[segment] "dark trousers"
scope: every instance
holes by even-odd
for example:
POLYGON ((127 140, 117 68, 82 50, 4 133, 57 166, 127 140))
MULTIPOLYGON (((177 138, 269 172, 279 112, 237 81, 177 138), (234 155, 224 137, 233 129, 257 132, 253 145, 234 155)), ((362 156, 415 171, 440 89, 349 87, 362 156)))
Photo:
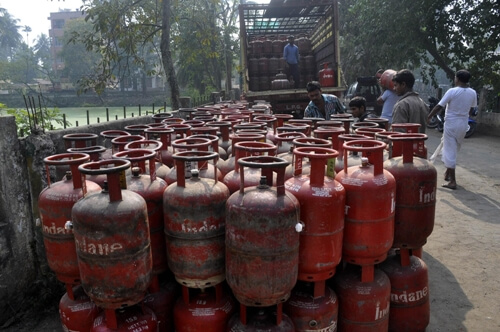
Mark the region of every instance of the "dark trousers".
POLYGON ((299 88, 300 81, 300 77, 298 64, 288 64, 288 75, 289 80, 291 75, 292 76, 294 81, 294 88, 299 88))

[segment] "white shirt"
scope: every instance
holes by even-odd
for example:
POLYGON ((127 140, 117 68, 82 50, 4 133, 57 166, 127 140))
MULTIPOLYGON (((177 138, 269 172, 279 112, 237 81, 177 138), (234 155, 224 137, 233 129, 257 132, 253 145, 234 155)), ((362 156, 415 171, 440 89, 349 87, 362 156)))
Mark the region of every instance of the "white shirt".
POLYGON ((459 119, 468 119, 468 115, 471 107, 477 107, 477 97, 476 93, 473 89, 469 88, 460 87, 456 87, 448 90, 440 101, 439 105, 446 108, 445 121, 459 119))

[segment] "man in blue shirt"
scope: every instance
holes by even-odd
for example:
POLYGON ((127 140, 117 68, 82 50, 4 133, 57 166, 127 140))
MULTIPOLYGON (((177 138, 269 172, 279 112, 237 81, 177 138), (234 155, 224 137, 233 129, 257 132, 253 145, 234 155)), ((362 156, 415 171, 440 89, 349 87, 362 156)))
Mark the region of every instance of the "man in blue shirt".
POLYGON ((304 113, 304 117, 309 117, 322 118, 326 120, 330 120, 332 114, 339 113, 345 113, 344 108, 337 97, 333 95, 321 93, 321 85, 315 81, 307 83, 306 89, 308 96, 311 101, 306 108, 304 113))
POLYGON ((283 56, 285 60, 288 65, 288 78, 293 77, 294 83, 294 87, 298 89, 300 78, 298 64, 299 66, 299 51, 298 47, 294 43, 294 36, 288 36, 288 44, 284 47, 283 56))

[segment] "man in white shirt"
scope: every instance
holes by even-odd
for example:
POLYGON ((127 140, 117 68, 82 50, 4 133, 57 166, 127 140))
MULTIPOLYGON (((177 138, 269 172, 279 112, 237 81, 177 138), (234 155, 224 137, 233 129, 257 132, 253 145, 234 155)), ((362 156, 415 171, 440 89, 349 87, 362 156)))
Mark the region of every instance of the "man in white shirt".
POLYGON ((428 115, 427 123, 436 114, 444 108, 446 108, 445 119, 443 134, 443 145, 442 160, 446 168, 445 180, 449 182, 441 185, 446 188, 453 189, 457 188, 455 173, 457 154, 465 137, 467 130, 469 113, 475 107, 477 107, 477 95, 475 91, 467 86, 471 76, 467 70, 458 70, 454 78, 455 87, 448 90, 440 101, 428 115))

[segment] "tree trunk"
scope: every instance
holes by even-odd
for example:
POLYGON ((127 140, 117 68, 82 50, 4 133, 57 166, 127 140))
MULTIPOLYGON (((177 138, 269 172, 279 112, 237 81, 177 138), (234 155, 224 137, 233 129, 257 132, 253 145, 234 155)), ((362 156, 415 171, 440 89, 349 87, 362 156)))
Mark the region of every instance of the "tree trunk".
POLYGON ((160 49, 161 49, 162 62, 166 77, 170 86, 172 106, 172 110, 178 110, 180 103, 180 93, 176 75, 172 59, 170 48, 170 36, 171 0, 163 0, 162 5, 162 29, 160 49))

